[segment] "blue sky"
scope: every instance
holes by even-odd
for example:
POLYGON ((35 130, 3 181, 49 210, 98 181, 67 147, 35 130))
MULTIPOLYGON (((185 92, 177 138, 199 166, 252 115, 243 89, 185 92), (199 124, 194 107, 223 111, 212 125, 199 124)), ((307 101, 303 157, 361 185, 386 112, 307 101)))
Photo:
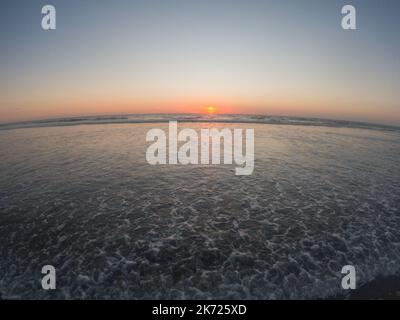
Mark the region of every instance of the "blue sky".
POLYGON ((300 0, 246 1, 230 0, 96 1, 92 0, 8 1, 1 0, 0 5, 0 36, 2 47, 0 58, 0 122, 75 115, 123 113, 199 112, 211 104, 220 112, 323 117, 400 124, 400 27, 400 1, 388 0, 336 1, 300 0), (346 3, 356 6, 358 31, 346 31, 341 28, 341 9, 346 3), (41 27, 41 7, 46 4, 53 4, 57 11, 57 30, 43 31, 41 27))

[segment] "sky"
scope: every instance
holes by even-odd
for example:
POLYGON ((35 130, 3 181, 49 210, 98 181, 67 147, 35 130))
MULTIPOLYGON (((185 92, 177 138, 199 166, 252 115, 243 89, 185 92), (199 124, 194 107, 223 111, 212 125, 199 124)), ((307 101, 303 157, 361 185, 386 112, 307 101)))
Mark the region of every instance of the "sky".
POLYGON ((356 120, 400 125, 400 1, 396 0, 178 0, 103 1, 99 0, 24 0, 0 0, 0 122, 7 122, 70 116, 147 113, 201 113, 211 106, 219 113, 279 115, 356 120), (41 27, 41 9, 46 3, 56 7, 57 30, 44 31, 41 27), (343 30, 341 26, 341 8, 348 3, 357 9, 357 30, 343 30))

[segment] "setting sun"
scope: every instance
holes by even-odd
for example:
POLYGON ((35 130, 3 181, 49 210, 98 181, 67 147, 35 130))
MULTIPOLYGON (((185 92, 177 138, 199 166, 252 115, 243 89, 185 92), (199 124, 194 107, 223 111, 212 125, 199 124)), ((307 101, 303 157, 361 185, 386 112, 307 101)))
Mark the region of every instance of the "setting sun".
POLYGON ((212 114, 216 113, 216 108, 211 106, 208 106, 207 108, 207 112, 208 114, 212 114))

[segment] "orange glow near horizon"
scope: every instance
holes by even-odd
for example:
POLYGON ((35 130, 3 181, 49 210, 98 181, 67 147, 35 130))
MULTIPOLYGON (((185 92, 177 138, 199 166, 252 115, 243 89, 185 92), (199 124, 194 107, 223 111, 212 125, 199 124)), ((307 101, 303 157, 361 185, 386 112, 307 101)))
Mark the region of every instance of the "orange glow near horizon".
POLYGON ((207 92, 203 94, 187 94, 181 97, 177 95, 165 98, 153 99, 139 95, 133 100, 131 95, 120 92, 109 91, 104 87, 102 91, 93 90, 90 96, 84 96, 72 90, 66 95, 55 88, 50 95, 37 95, 35 99, 24 96, 16 96, 12 99, 8 99, 7 105, 14 108, 2 108, 0 98, 0 123, 69 117, 115 115, 136 114, 163 114, 167 113, 188 114, 202 114, 212 116, 218 114, 251 114, 275 116, 291 116, 324 118, 388 123, 387 117, 389 113, 392 119, 390 123, 399 122, 399 115, 395 108, 382 114, 376 110, 375 103, 362 101, 359 105, 355 104, 352 108, 348 108, 348 102, 332 97, 327 101, 320 97, 303 95, 292 96, 281 94, 269 95, 268 99, 264 97, 255 98, 224 94, 218 95, 207 92))
POLYGON ((216 113, 216 108, 212 106, 208 106, 206 111, 207 111, 208 114, 211 115, 216 113))

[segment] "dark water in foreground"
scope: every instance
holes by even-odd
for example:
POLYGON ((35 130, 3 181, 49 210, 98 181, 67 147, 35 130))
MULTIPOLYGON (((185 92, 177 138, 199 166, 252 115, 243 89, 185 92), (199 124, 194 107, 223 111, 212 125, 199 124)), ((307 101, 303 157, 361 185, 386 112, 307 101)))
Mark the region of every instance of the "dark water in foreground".
POLYGON ((354 264, 360 284, 379 276, 391 274, 399 270, 400 256, 400 132, 392 131, 317 126, 225 123, 186 123, 178 126, 197 129, 206 127, 255 128, 255 168, 252 176, 234 176, 234 166, 150 166, 145 162, 146 132, 153 127, 167 128, 167 124, 142 123, 138 124, 108 124, 0 130, 0 291, 3 298, 250 298, 256 299, 325 297, 339 293, 342 265, 354 264), (57 267, 57 290, 48 293, 40 288, 41 269, 46 263, 57 267))

